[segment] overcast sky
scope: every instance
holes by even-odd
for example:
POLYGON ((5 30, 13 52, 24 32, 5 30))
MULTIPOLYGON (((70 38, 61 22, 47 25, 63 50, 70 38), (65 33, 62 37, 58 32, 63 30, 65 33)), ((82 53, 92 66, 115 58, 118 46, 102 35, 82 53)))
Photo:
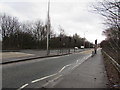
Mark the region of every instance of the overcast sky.
MULTIPOLYGON (((91 4, 95 3, 95 0, 51 0, 50 7, 50 15, 52 27, 53 27, 55 32, 58 33, 59 33, 59 29, 58 31, 59 25, 63 28, 64 28, 66 34, 68 35, 72 35, 75 33, 76 33, 82 37, 84 37, 84 32, 85 34, 85 36, 89 41, 94 42, 95 39, 98 39, 98 42, 102 41, 106 37, 102 36, 102 32, 104 29, 103 24, 102 26, 103 20, 100 16, 96 14, 89 10, 92 10, 92 8, 90 8, 91 4)), ((21 22, 27 21, 27 20, 31 21, 35 20, 40 19, 45 22, 47 18, 47 4, 48 0, 1 0, 0 3, 0 13, 6 13, 12 16, 14 16, 18 18, 21 22)))

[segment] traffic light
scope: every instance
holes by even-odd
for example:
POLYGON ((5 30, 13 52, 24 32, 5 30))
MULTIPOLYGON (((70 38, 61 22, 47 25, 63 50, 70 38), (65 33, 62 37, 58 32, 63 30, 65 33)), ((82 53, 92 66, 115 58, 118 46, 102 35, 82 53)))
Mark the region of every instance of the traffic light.
POLYGON ((95 44, 97 44, 97 38, 95 41, 95 44))

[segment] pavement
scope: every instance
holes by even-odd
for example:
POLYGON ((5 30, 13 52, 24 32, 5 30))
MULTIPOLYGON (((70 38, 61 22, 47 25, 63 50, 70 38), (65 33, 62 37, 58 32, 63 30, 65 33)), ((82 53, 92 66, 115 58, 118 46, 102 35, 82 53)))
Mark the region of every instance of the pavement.
MULTIPOLYGON (((60 50, 50 50, 50 54, 49 55, 45 54, 47 53, 46 50, 25 50, 15 51, 11 51, 7 52, 9 51, 1 52, 0 51, 0 55, 2 55, 2 59, 1 57, 2 61, 1 59, 2 63, 1 61, 0 63, 5 64, 11 63, 24 61, 29 60, 35 59, 48 57, 59 56, 68 54, 73 53, 74 53, 74 51, 72 48, 71 51, 72 52, 68 53, 68 49, 63 49, 63 51, 62 49, 60 53, 60 50)), ((78 49, 80 50, 76 50, 76 52, 80 52, 84 50, 87 50, 85 49, 78 49)))
POLYGON ((103 57, 101 53, 101 50, 98 50, 97 54, 92 57, 91 57, 84 62, 76 68, 71 72, 69 74, 65 75, 61 78, 57 79, 56 83, 55 81, 51 83, 49 83, 44 87, 47 88, 107 88, 107 84, 108 82, 106 73, 104 64, 103 59, 103 57))

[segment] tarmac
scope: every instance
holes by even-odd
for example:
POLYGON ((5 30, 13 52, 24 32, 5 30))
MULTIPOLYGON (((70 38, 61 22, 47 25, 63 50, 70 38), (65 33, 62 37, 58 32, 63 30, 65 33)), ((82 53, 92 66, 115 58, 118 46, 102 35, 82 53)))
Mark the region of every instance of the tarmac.
POLYGON ((89 58, 84 62, 68 74, 63 76, 62 78, 58 79, 58 81, 53 86, 48 84, 49 85, 45 87, 48 88, 107 88, 108 82, 107 75, 105 69, 103 58, 102 53, 101 55, 101 50, 98 50, 97 54, 96 54, 92 57, 89 58))
POLYGON ((71 49, 70 53, 68 51, 68 49, 64 49, 60 50, 61 49, 57 50, 50 50, 50 54, 48 56, 46 50, 26 50, 14 51, 10 51, 0 52, 0 56, 1 54, 2 58, 0 58, 1 59, 3 60, 0 60, 0 64, 6 64, 19 62, 24 61, 36 59, 40 58, 44 58, 58 56, 67 55, 68 54, 75 53, 80 52, 85 50, 87 49, 82 49, 76 50, 76 52, 73 51, 75 50, 71 49))

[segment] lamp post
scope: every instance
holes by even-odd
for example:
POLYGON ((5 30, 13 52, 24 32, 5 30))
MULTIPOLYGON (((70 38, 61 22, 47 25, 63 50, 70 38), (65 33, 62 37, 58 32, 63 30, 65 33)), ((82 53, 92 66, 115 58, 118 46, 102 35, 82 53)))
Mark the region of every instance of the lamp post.
POLYGON ((85 31, 84 34, 84 43, 83 44, 85 49, 85 33, 89 31, 85 31))
POLYGON ((48 5, 48 9, 47 22, 47 54, 48 56, 50 52, 49 49, 49 45, 50 33, 50 18, 49 14, 50 4, 50 0, 49 0, 48 5))

